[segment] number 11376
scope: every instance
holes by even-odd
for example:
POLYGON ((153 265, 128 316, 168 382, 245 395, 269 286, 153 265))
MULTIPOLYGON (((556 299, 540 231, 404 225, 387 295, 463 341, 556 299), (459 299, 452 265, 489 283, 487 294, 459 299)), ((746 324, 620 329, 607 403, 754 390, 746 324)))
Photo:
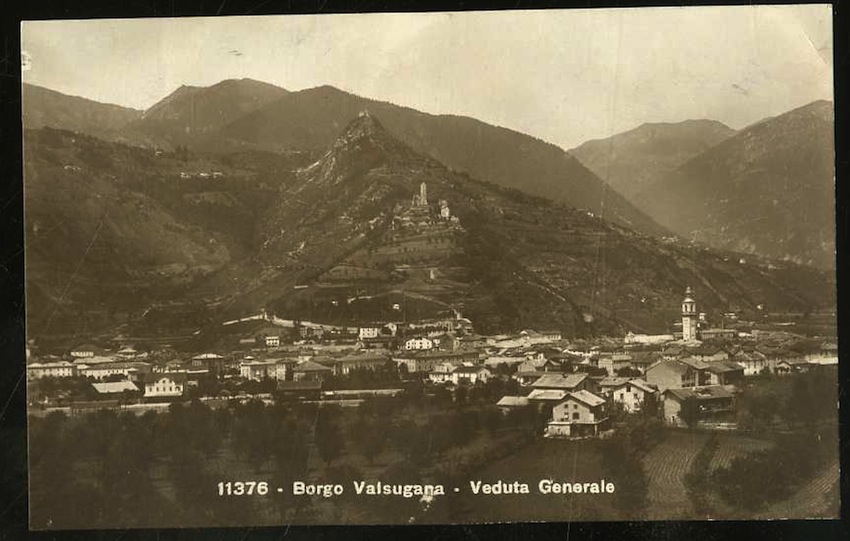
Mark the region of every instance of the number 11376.
POLYGON ((269 490, 268 483, 264 481, 230 481, 226 482, 220 482, 217 484, 219 496, 232 496, 255 495, 267 495, 269 490))

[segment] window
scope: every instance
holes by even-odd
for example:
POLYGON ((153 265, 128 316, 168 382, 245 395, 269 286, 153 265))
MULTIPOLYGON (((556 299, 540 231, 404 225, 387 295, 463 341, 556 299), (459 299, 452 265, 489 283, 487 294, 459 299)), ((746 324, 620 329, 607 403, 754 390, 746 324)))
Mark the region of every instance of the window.
POLYGON ((572 417, 573 420, 578 420, 580 417, 580 413, 578 412, 573 412, 572 417))

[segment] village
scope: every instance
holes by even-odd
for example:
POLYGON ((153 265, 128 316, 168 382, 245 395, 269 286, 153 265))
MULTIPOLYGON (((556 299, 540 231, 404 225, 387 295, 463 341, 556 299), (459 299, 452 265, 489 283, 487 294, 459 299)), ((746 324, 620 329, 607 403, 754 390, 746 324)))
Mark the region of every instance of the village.
POLYGON ((28 352, 27 377, 30 387, 30 409, 34 413, 64 410, 75 413, 105 409, 149 410, 196 399, 220 406, 233 401, 284 399, 355 407, 372 398, 399 395, 417 384, 427 391, 441 387, 457 394, 497 381, 504 393, 495 404, 503 412, 531 406, 549 417, 542 436, 554 438, 601 437, 613 431, 612 416, 652 412, 668 426, 728 430, 736 429, 736 394, 749 377, 767 374, 789 376, 838 365, 836 342, 807 339, 785 332, 762 331, 748 332, 708 327, 705 314, 698 311, 694 293, 688 288, 682 301, 681 331, 660 335, 627 334, 623 337, 570 341, 554 330, 525 330, 512 335, 482 336, 473 332, 470 320, 460 317, 411 322, 379 322, 358 327, 331 328, 304 322, 286 328, 268 314, 251 320, 254 335, 238 339, 228 351, 203 351, 190 356, 167 348, 141 350, 125 344, 112 350, 107 346, 80 344, 61 356, 28 352))

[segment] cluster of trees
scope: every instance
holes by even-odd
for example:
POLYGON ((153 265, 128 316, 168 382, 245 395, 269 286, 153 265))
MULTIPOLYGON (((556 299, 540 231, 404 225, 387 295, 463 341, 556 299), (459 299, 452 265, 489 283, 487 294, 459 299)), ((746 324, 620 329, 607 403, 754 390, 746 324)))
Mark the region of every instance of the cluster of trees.
POLYGON ((832 431, 808 430, 780 436, 772 449, 753 453, 734 459, 728 466, 711 473, 711 483, 723 500, 737 508, 752 511, 761 509, 772 503, 781 501, 791 496, 823 468, 838 459, 839 444, 836 425, 832 431))
POLYGON ((744 388, 736 399, 739 426, 744 429, 758 431, 776 428, 797 429, 813 425, 836 426, 838 421, 838 384, 837 373, 834 368, 821 368, 802 374, 797 374, 792 377, 777 376, 769 373, 761 375, 750 385, 744 388))
POLYGON ((792 377, 761 376, 761 382, 743 390, 738 399, 740 423, 751 430, 784 429, 779 435, 774 435, 775 445, 767 450, 750 453, 733 459, 729 465, 711 472, 710 464, 718 446, 717 436, 712 437, 697 456, 686 481, 696 508, 705 508, 709 492, 714 491, 729 505, 748 511, 756 511, 790 496, 824 468, 838 460, 839 454, 837 404, 837 378, 834 370, 818 370, 792 377))
POLYGON ((331 519, 330 514, 347 509, 369 521, 398 521, 421 510, 418 500, 382 499, 379 505, 349 497, 335 502, 333 509, 322 499, 223 498, 217 494, 217 482, 243 478, 267 480, 270 486, 290 487, 294 480, 328 482, 367 479, 395 482, 422 482, 426 471, 441 478, 447 472, 441 469, 449 452, 456 463, 473 440, 477 451, 498 447, 492 442, 504 442, 504 434, 519 434, 526 442, 546 419, 534 408, 522 408, 505 415, 493 406, 415 393, 408 397, 382 398, 365 401, 360 408, 342 408, 332 405, 277 402, 271 405, 255 400, 214 409, 198 401, 172 404, 166 412, 137 414, 107 409, 71 418, 60 411, 30 419, 32 524, 42 528, 120 528, 302 523, 331 519), (68 502, 84 501, 86 505, 74 506, 68 502))

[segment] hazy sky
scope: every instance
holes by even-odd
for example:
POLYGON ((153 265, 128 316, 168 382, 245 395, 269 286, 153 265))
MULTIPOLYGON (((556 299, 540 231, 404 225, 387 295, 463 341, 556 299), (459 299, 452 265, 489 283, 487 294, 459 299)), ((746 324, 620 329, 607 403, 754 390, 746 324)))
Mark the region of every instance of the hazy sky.
POLYGON ((23 28, 24 80, 73 95, 145 109, 183 84, 207 86, 227 78, 249 77, 296 90, 327 84, 367 97, 394 102, 428 112, 462 114, 530 134, 567 148, 651 122, 712 118, 737 128, 818 99, 833 99, 831 6, 827 5, 800 6, 749 6, 415 14, 339 15, 25 22, 23 28))

